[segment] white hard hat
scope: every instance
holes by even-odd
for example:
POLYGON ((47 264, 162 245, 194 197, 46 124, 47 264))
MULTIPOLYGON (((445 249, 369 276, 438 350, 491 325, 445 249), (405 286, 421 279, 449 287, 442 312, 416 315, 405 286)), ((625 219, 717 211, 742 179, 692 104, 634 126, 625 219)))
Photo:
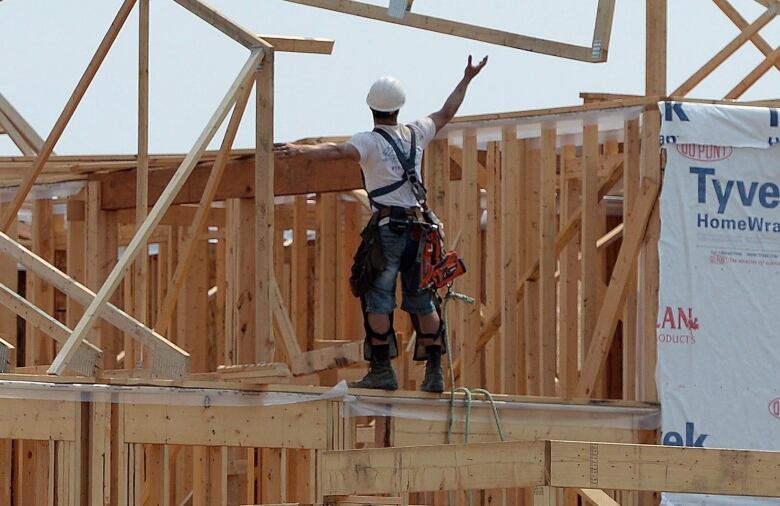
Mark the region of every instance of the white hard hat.
POLYGON ((367 96, 366 102, 371 109, 382 112, 393 112, 398 110, 405 104, 405 93, 399 81, 391 76, 384 76, 375 81, 371 87, 367 96))

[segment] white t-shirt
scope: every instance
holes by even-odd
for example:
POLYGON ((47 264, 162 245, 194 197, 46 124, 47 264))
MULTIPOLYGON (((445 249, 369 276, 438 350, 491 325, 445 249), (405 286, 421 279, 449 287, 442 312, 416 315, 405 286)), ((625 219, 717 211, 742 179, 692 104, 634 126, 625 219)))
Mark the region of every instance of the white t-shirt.
MULTIPOLYGON (((375 132, 361 132, 356 134, 347 142, 356 148, 360 155, 360 163, 365 179, 365 185, 368 192, 397 182, 402 179, 404 170, 393 149, 381 135, 375 132)), ((427 116, 408 125, 414 129, 416 137, 416 164, 415 169, 418 178, 421 182, 421 162, 424 149, 436 133, 436 128, 432 119, 427 116)), ((417 207, 418 203, 411 189, 411 183, 407 183, 392 192, 375 198, 376 202, 386 206, 417 207)), ((411 149, 411 138, 409 128, 403 125, 390 126, 386 125, 377 126, 387 131, 398 144, 402 152, 407 158, 411 149)))

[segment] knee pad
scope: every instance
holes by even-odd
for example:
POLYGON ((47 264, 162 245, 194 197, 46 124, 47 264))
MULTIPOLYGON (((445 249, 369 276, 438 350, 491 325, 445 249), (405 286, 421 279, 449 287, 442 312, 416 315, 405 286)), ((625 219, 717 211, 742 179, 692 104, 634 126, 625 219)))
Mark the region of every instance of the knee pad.
POLYGON ((436 310, 440 321, 438 330, 434 333, 423 333, 420 326, 419 315, 414 314, 410 314, 410 318, 416 334, 413 360, 418 361, 424 361, 428 359, 428 354, 426 347, 423 343, 424 340, 434 341, 438 340, 443 354, 447 353, 447 346, 445 336, 446 329, 444 319, 443 321, 440 306, 436 303, 436 310))
POLYGON ((373 355, 372 348, 372 341, 376 339, 384 342, 389 345, 389 358, 392 359, 398 356, 398 349, 396 335, 393 325, 393 313, 388 314, 389 320, 389 329, 384 333, 376 333, 371 327, 368 321, 368 314, 365 310, 365 306, 363 306, 363 320, 365 333, 365 337, 363 347, 363 355, 365 360, 370 361, 373 355))

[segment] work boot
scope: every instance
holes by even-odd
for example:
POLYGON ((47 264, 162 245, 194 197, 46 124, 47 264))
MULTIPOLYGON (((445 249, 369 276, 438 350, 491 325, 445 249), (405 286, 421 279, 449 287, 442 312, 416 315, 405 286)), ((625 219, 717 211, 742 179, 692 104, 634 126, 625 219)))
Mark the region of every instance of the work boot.
POLYGON ((390 390, 398 390, 398 385, 396 375, 391 363, 389 356, 389 345, 380 345, 376 346, 372 346, 372 356, 369 365, 368 373, 361 380, 348 384, 352 388, 360 388, 390 390))
POLYGON ((427 358, 424 378, 420 389, 425 392, 440 393, 444 392, 444 381, 441 363, 442 350, 439 345, 426 346, 427 358))

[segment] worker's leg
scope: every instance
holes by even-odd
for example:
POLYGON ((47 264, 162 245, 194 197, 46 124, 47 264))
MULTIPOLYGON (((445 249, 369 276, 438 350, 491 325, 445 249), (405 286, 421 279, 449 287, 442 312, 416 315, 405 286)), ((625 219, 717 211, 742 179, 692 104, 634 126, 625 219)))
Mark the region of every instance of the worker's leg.
POLYGON ((409 313, 417 335, 416 338, 414 360, 420 361, 425 360, 426 365, 425 375, 420 388, 424 391, 440 393, 444 388, 444 382, 441 358, 445 351, 444 334, 444 327, 441 317, 436 293, 432 290, 419 290, 419 266, 415 265, 402 271, 403 299, 402 308, 409 313))
POLYGON ((395 293, 397 276, 401 263, 401 258, 406 242, 406 234, 398 235, 389 230, 387 226, 382 226, 379 231, 386 260, 386 267, 376 278, 362 299, 364 326, 366 337, 364 345, 364 358, 369 361, 369 371, 362 380, 349 384, 353 387, 392 390, 398 389, 396 376, 390 361, 398 355, 395 332, 393 328, 393 312, 396 306, 395 293))

